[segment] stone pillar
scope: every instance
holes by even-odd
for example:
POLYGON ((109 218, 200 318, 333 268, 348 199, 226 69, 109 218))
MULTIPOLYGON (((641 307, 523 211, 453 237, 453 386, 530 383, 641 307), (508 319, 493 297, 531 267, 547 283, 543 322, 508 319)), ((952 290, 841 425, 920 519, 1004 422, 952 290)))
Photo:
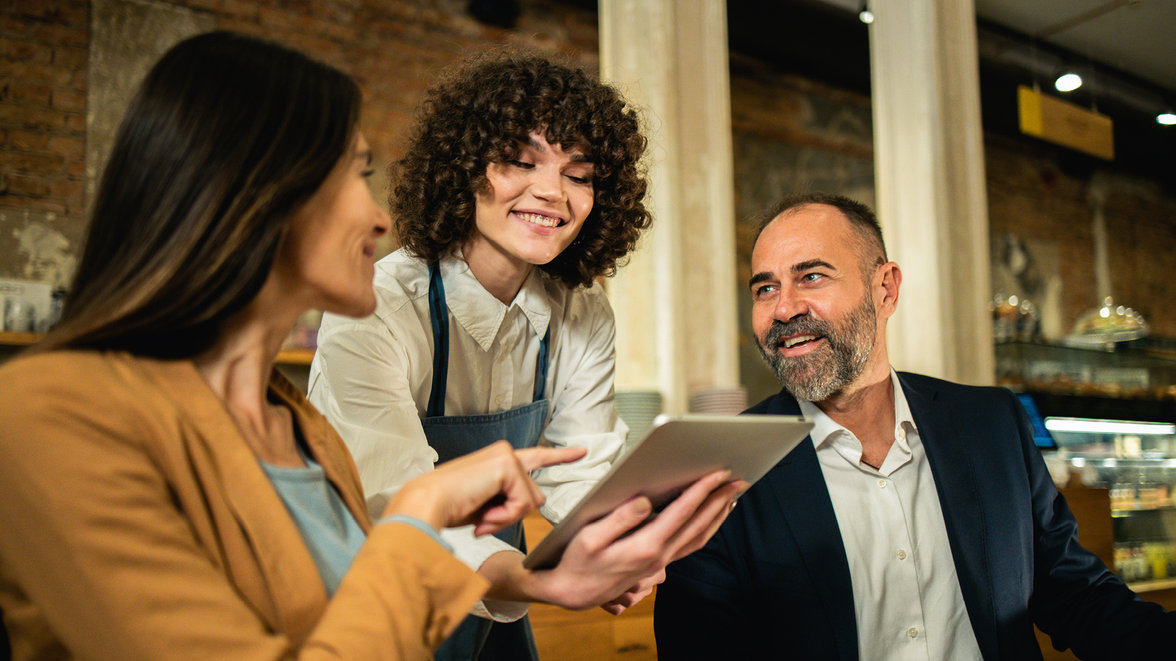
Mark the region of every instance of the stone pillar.
POLYGON ((667 412, 686 411, 689 393, 696 388, 731 387, 739 385, 735 269, 734 204, 729 78, 725 3, 721 0, 602 0, 599 4, 601 77, 621 89, 630 102, 641 109, 650 145, 646 163, 651 186, 646 202, 655 220, 630 260, 606 286, 617 317, 617 389, 659 389, 667 412))
POLYGON ((897 368, 969 383, 990 385, 994 380, 994 353, 988 304, 990 292, 988 225, 979 93, 975 16, 972 0, 871 0, 875 20, 870 29, 877 211, 886 237, 889 256, 903 271, 898 310, 888 325, 888 347, 892 364, 897 368))

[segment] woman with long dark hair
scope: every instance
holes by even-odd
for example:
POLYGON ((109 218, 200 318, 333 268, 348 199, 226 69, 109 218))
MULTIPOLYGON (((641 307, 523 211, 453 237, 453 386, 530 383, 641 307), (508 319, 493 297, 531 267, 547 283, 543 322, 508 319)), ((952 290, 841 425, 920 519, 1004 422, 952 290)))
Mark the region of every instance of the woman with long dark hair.
MULTIPOLYGON (((356 459, 370 507, 378 509, 408 480, 431 470, 435 462, 455 458, 503 438, 517 446, 586 447, 585 459, 535 473, 548 499, 541 512, 553 522, 562 519, 619 457, 627 430, 614 407, 615 333, 612 311, 596 279, 612 274, 651 220, 642 200, 647 184, 639 163, 646 145, 636 114, 616 90, 576 68, 530 54, 492 53, 465 62, 434 85, 421 108, 405 155, 396 166, 392 207, 402 248, 376 264, 376 314, 360 320, 325 315, 311 372, 309 397, 338 429, 356 459)), ((479 539, 462 529, 442 533, 460 558, 490 581, 491 589, 472 617, 437 653, 445 661, 519 661, 537 656, 525 615, 528 601, 544 601, 572 608, 602 607, 616 614, 645 597, 663 577, 665 564, 700 546, 726 515, 699 514, 702 536, 676 535, 671 528, 648 529, 624 536, 646 513, 624 507, 574 540, 558 566, 548 571, 525 570, 521 526, 479 539)), ((740 485, 716 489, 713 498, 730 500, 740 485)), ((704 488, 715 489, 720 483, 711 475, 704 488)))
POLYGON ((374 240, 388 231, 390 220, 372 199, 366 183, 372 155, 358 127, 360 91, 347 75, 278 45, 231 33, 211 33, 186 40, 169 51, 148 74, 124 118, 97 195, 88 240, 59 326, 38 346, 0 368, 0 592, 13 658, 204 659, 427 659, 486 589, 486 583, 448 553, 436 530, 469 523, 482 535, 508 526, 543 501, 528 472, 582 456, 582 450, 513 451, 505 442, 447 464, 405 486, 369 521, 357 472, 342 442, 322 416, 272 367, 282 342, 299 316, 312 307, 347 315, 368 315, 377 304, 372 288, 374 240))

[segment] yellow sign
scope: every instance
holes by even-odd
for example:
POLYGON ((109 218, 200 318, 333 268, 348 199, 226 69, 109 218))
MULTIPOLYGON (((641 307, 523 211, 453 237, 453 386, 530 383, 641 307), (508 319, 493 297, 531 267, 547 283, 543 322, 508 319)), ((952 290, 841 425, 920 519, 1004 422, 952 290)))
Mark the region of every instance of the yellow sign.
POLYGON ((1024 133, 1108 160, 1114 160, 1113 124, 1111 118, 1062 100, 1047 96, 1024 86, 1018 86, 1018 97, 1020 130, 1024 133))

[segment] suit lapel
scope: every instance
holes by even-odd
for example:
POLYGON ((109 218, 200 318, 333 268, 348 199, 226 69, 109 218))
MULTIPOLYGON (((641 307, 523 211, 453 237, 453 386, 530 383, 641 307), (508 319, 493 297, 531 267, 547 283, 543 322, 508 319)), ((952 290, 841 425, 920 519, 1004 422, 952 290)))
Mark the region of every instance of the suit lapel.
POLYGON ((933 387, 923 384, 917 385, 900 373, 900 380, 929 462, 938 494, 961 591, 979 646, 985 658, 995 657, 998 649, 996 625, 994 615, 992 579, 988 554, 986 515, 980 481, 971 456, 974 446, 955 426, 947 403, 938 397, 939 393, 933 387))
MULTIPOLYGON (((765 477, 780 509, 781 516, 791 530, 804 564, 824 607, 834 631, 840 659, 856 660, 858 656, 857 626, 849 567, 835 513, 811 437, 807 437, 765 477)), ((800 415, 796 401, 782 393, 768 412, 775 414, 800 415)))

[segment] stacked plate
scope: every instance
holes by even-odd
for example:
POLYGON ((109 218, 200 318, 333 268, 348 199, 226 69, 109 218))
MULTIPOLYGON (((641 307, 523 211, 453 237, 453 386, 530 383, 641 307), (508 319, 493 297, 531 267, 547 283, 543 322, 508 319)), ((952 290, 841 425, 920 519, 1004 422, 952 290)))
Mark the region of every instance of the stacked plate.
POLYGON ((696 413, 727 415, 733 415, 738 414, 747 408, 747 397, 746 390, 741 386, 733 387, 718 387, 699 389, 692 392, 689 399, 689 412, 696 413))
POLYGON ((618 390, 615 394, 616 408, 618 415, 630 429, 627 441, 629 445, 643 438, 651 426, 654 418, 662 412, 662 396, 660 392, 655 390, 618 390))

